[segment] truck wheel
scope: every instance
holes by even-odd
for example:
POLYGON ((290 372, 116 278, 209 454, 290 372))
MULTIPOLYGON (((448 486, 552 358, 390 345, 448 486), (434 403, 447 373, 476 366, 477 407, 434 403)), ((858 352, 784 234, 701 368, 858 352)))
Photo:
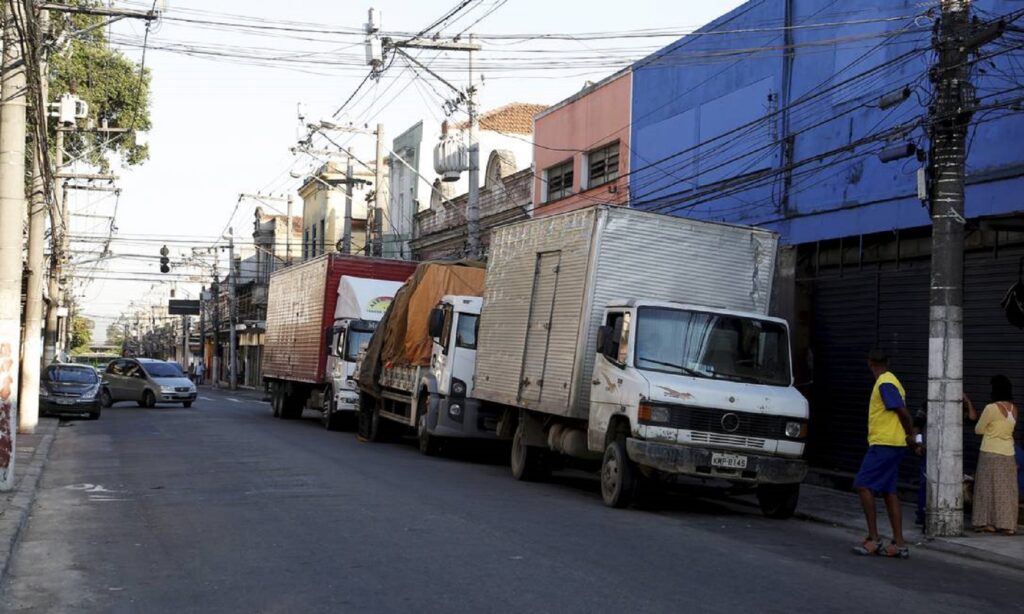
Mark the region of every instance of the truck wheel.
POLYGON ((365 441, 377 443, 381 441, 381 427, 379 414, 376 405, 376 400, 368 395, 362 394, 360 398, 360 406, 357 419, 357 434, 359 438, 365 441))
POLYGON ((632 502, 636 492, 637 478, 637 471, 626 452, 625 437, 619 436, 609 443, 606 448, 601 468, 601 491, 604 502, 608 507, 621 508, 628 507, 632 502))
POLYGON ((789 519, 795 514, 799 499, 800 483, 794 484, 762 484, 757 487, 757 497, 763 516, 774 519, 789 519))
POLYGON ((341 418, 335 410, 336 406, 334 399, 333 390, 328 387, 323 394, 321 422, 325 429, 329 431, 337 431, 341 429, 341 418))
POLYGON ((511 448, 511 460, 510 464, 513 477, 520 481, 544 481, 550 474, 550 468, 547 462, 545 451, 525 443, 525 428, 524 421, 520 419, 513 437, 511 448))
POLYGON ((418 403, 417 434, 419 449, 422 454, 429 456, 435 456, 440 452, 439 438, 431 435, 428 429, 428 399, 425 394, 421 394, 418 403))

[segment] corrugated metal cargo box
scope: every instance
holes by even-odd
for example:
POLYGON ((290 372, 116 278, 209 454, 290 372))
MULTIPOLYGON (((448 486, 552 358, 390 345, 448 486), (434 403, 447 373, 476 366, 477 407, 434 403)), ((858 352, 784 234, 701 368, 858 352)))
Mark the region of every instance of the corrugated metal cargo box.
POLYGON ((326 362, 326 331, 333 323, 339 281, 343 275, 393 281, 404 281, 415 269, 416 263, 406 261, 350 256, 331 253, 273 272, 269 286, 262 375, 266 378, 317 384, 323 381, 326 362))
POLYGON ((573 212, 527 221, 493 231, 477 350, 475 397, 567 417, 586 418, 598 328, 605 306, 616 299, 660 300, 766 313, 771 293, 778 236, 768 230, 703 222, 678 217, 601 205, 573 212))

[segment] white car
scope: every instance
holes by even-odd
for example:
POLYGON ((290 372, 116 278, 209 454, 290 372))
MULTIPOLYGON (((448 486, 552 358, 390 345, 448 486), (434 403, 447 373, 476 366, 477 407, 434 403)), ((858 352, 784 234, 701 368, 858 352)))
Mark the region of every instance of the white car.
POLYGON ((182 403, 185 408, 191 407, 197 395, 196 387, 184 374, 178 364, 173 362, 142 358, 125 358, 111 361, 102 377, 105 387, 102 393, 103 407, 110 407, 113 403, 121 401, 136 401, 140 407, 152 408, 158 403, 182 403))

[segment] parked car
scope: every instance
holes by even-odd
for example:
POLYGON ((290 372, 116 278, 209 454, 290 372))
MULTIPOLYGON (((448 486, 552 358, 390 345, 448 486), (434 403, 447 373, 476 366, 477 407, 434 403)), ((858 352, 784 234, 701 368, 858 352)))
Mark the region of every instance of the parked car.
POLYGON ((187 409, 194 402, 197 392, 195 385, 189 380, 176 363, 146 358, 124 358, 111 361, 103 375, 102 403, 106 408, 119 401, 136 401, 140 407, 152 408, 158 403, 182 403, 187 409))
POLYGON ((45 368, 40 379, 39 396, 39 407, 43 415, 87 414, 90 419, 100 418, 102 392, 104 385, 94 368, 88 365, 64 364, 51 364, 45 368))

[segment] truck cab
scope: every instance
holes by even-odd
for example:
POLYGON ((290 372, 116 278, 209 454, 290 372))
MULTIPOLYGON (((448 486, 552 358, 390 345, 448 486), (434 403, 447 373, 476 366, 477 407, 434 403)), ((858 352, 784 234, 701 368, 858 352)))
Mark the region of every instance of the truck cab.
POLYGON ((327 375, 330 384, 331 398, 324 397, 324 421, 341 419, 340 414, 351 416, 358 410, 359 391, 354 378, 360 353, 364 349, 377 326, 378 322, 364 319, 347 318, 336 320, 326 337, 328 346, 327 375))
POLYGON ((768 516, 791 516, 807 466, 802 459, 807 434, 808 402, 793 386, 788 326, 786 321, 761 315, 668 302, 634 300, 613 302, 606 307, 599 332, 593 373, 587 438, 588 450, 602 456, 602 493, 609 506, 627 505, 636 481, 642 477, 664 480, 682 476, 756 486, 762 509, 768 516))
POLYGON ((447 296, 443 297, 430 314, 429 333, 433 341, 429 373, 424 376, 419 397, 420 410, 417 417, 417 430, 423 448, 435 437, 495 437, 500 411, 487 409, 474 395, 477 336, 483 299, 475 296, 447 296))

